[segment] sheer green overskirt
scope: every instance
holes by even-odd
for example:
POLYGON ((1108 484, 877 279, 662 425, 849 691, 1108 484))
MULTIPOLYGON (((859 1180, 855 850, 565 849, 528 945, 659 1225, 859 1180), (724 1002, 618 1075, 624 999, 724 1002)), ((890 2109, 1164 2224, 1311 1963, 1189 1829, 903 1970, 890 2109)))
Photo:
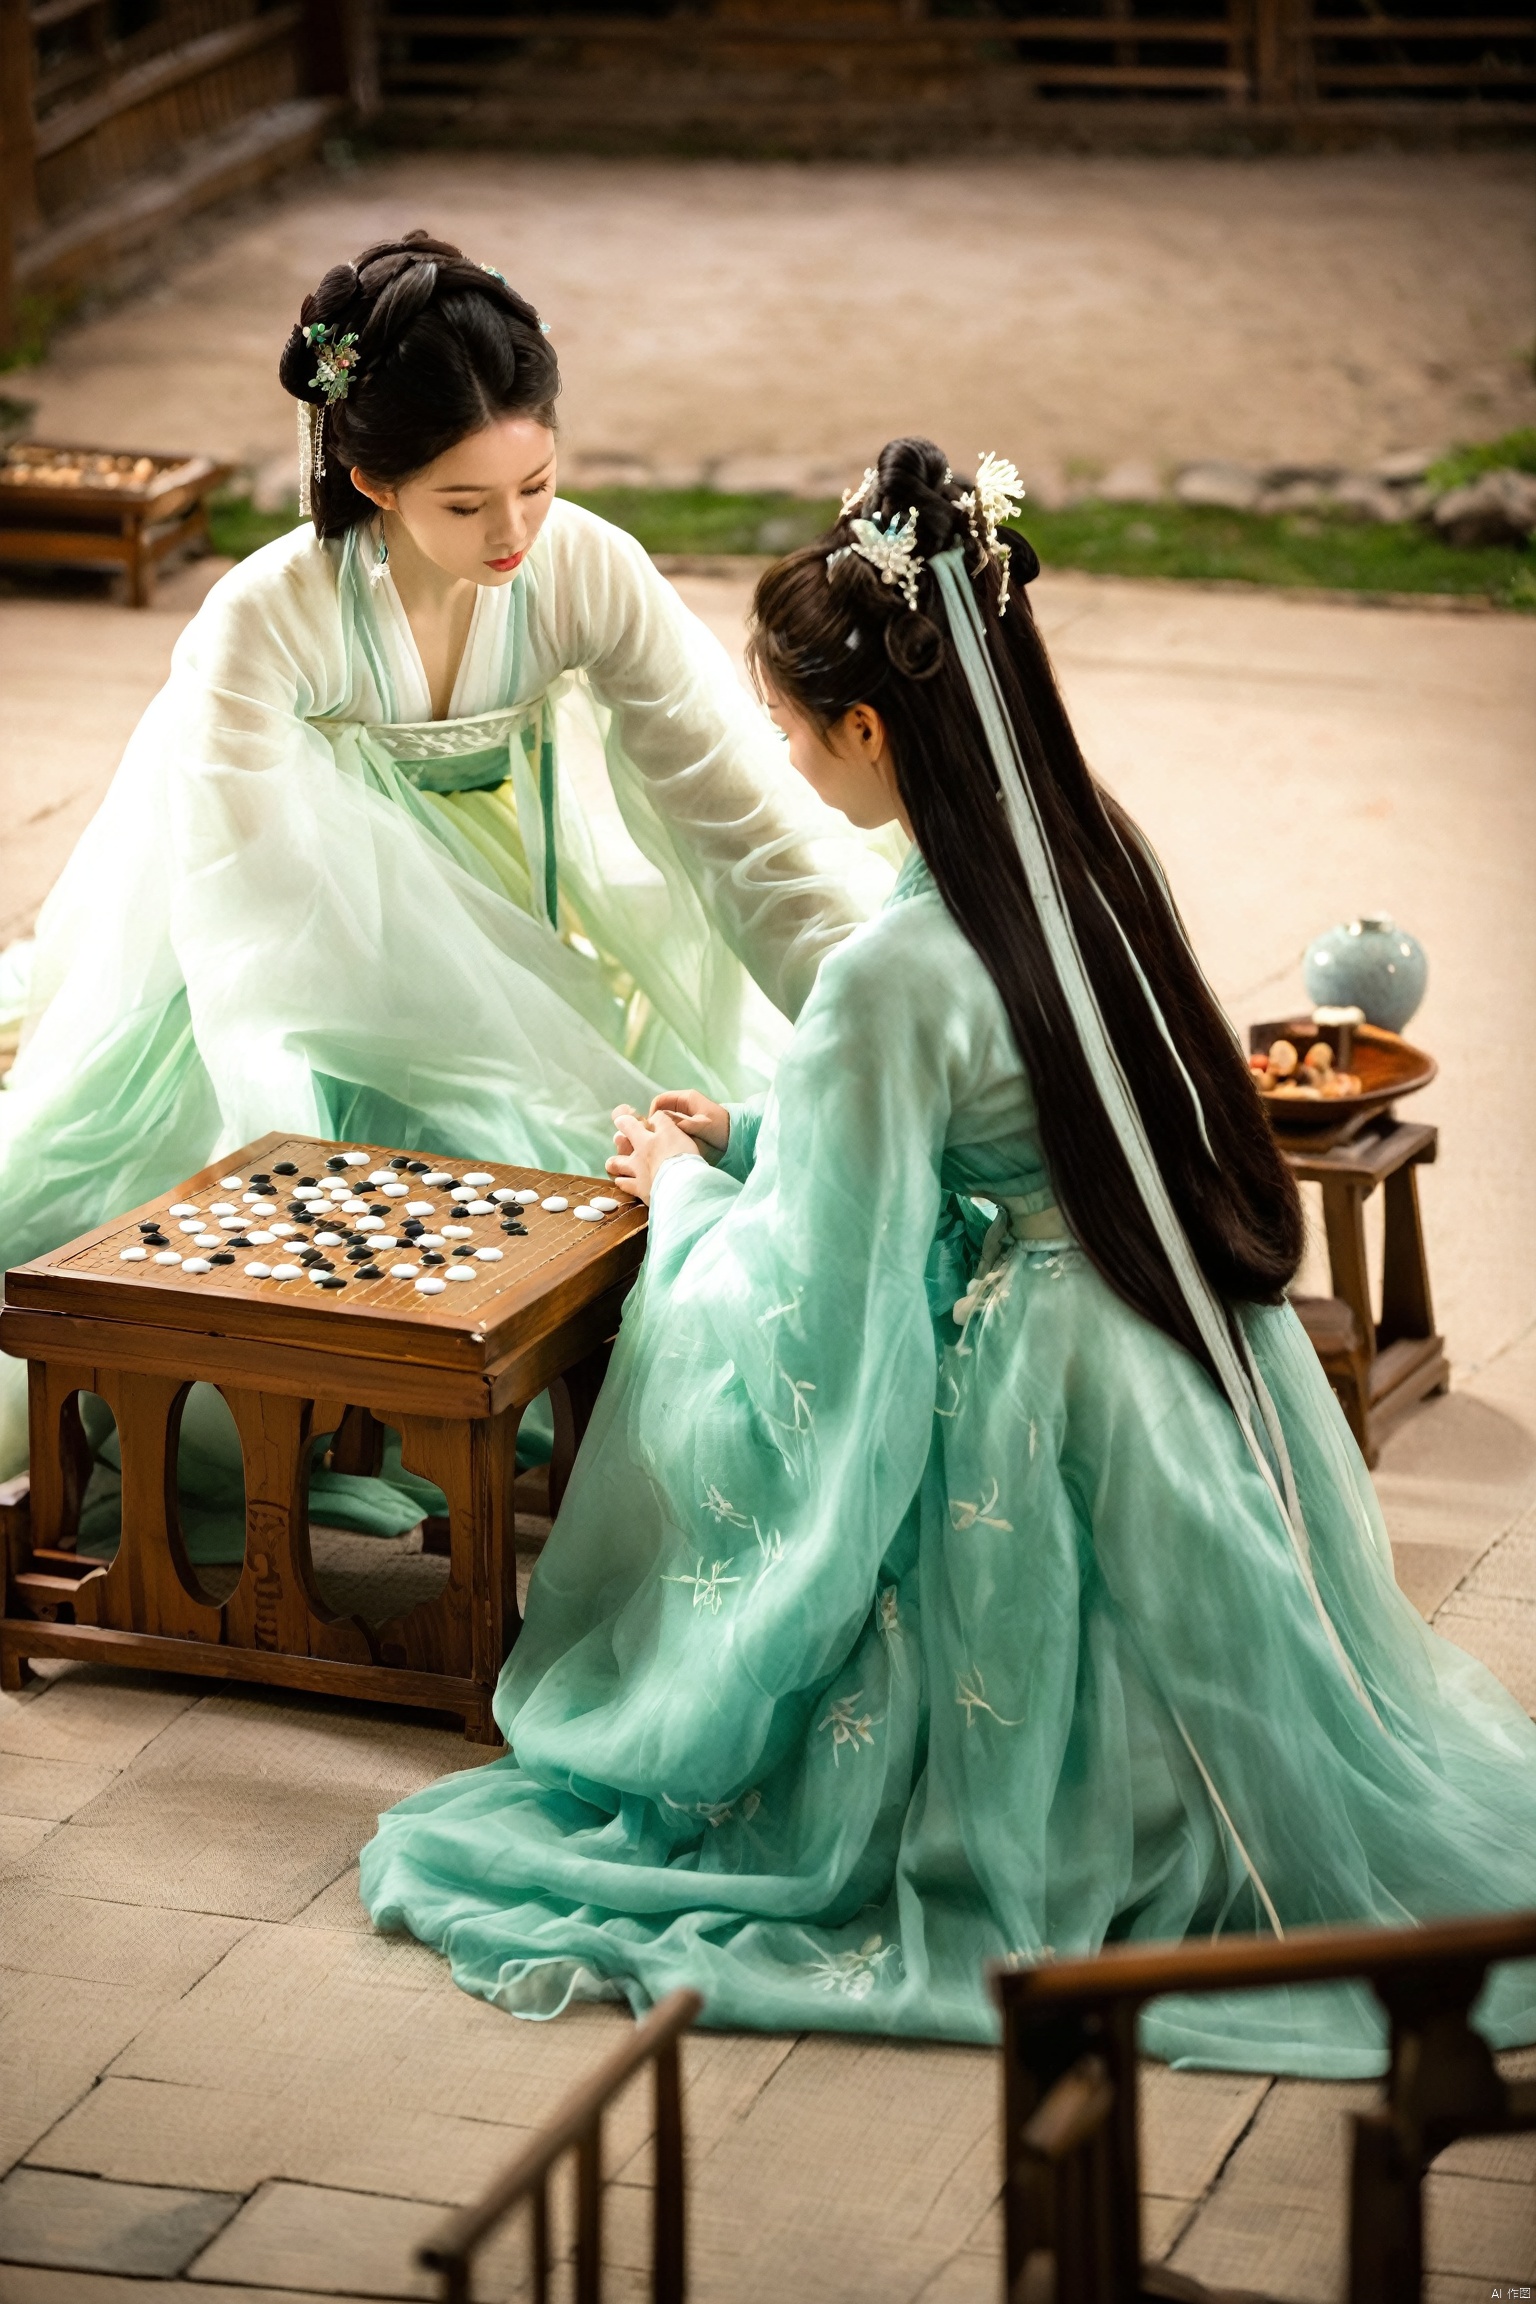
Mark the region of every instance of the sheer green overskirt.
MULTIPOLYGON (((993 1244, 981 1266, 965 1196, 1049 1200, 1028 1104, 1007 1111, 995 998, 935 903, 902 902, 828 961, 784 1063, 747 1180, 684 1160, 662 1173, 645 1271, 497 1699, 512 1755, 419 1794, 385 1816, 363 1859, 362 1894, 375 1919, 442 1948, 461 1984, 523 2015, 552 2014, 573 1995, 619 1991, 638 2007, 684 1981, 706 1993, 710 2023, 992 2038, 986 1962, 1091 1951, 1106 1942, 1345 1922, 1394 1923, 1536 1901, 1536 1728, 1480 1665, 1430 1632, 1398 1590, 1370 1481, 1303 1331, 1288 1307, 1249 1314, 1250 1341, 1284 1423, 1308 1528, 1310 1577, 1222 1396, 1189 1358, 1129 1310, 1072 1245, 993 1244)), ((1148 2049, 1177 2061, 1332 2076, 1380 2069, 1382 2028, 1364 1993, 1339 1991, 1161 2004, 1144 2021, 1148 2049)), ((1536 1969, 1509 1967, 1490 1984, 1479 2020, 1500 2044, 1536 2038, 1536 1969)))

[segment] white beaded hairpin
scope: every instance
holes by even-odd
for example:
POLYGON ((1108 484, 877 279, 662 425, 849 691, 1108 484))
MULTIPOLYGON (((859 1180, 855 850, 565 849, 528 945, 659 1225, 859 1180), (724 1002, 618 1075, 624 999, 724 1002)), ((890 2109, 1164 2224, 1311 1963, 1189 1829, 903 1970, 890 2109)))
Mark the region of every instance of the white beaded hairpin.
MULTIPOLYGON (((966 513, 973 536, 1001 571, 1000 613, 1006 610, 1009 594, 1010 556, 1008 544, 999 534, 1000 525, 1016 516, 1025 493, 1015 464, 986 451, 979 460, 974 486, 957 497, 958 507, 966 513)), ((904 516, 895 513, 883 527, 877 518, 852 517, 850 540, 827 557, 828 573, 847 556, 859 556, 875 568, 886 585, 901 589, 910 609, 917 610, 917 580, 926 563, 916 547, 917 510, 910 506, 904 516)), ((840 519, 846 519, 867 504, 878 485, 876 469, 866 468, 861 483, 844 491, 840 519)))

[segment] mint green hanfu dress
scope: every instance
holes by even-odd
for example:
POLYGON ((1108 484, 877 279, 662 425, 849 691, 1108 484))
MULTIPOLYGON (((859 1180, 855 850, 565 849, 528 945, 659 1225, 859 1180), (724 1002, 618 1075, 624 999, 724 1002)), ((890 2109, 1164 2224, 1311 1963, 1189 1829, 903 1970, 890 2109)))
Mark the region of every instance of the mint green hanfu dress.
MULTIPOLYGON (((1092 1952, 1104 1943, 1343 1922, 1393 1923, 1536 1902, 1536 1726, 1478 1663, 1430 1632, 1400 1592, 1367 1471, 1292 1309, 1249 1310, 1243 1323, 1281 1418, 1309 1527, 1315 1594, 1225 1397, 1192 1359, 1123 1303, 1066 1235, 1043 1161, 1033 1100, 994 987, 913 853, 887 909, 826 960, 760 1120, 737 1110, 723 1164, 678 1157, 659 1173, 645 1264, 496 1701, 510 1756, 443 1781, 388 1812, 362 1858, 362 1896, 375 1921, 442 1949, 460 1985, 522 2015, 553 2015, 572 1998, 622 1993, 638 2008, 683 1983, 707 1995, 706 2023, 991 2039, 986 1962, 1092 1952)), ((1364 1989, 1157 2002, 1144 2020, 1149 2052, 1188 2063, 1325 2075, 1379 2071, 1383 2032, 1364 1989)), ((1479 2019, 1498 2044, 1536 2039, 1536 1962, 1497 1972, 1479 2019)))
MULTIPOLYGON (((739 1096, 764 1085, 824 954, 870 907, 855 885, 871 860, 803 790, 722 648, 626 534, 558 499, 515 581, 480 590, 447 719, 435 722, 419 657, 391 578, 374 581, 371 534, 321 544, 307 523, 225 575, 177 644, 170 681, 143 716, 107 796, 42 910, 34 945, 3 956, 0 1004, 25 1017, 21 1051, 0 1098, 0 1265, 14 1265, 168 1188, 206 1163, 274 1129, 591 1173, 611 1148, 610 1107, 682 1077, 739 1096)), ((199 1387, 181 1428, 184 1504, 194 1558, 240 1557, 239 1472, 227 1410, 199 1387)), ((319 1472, 312 1509, 346 1526, 398 1531, 436 1507, 425 1482, 363 1482, 319 1472)), ((0 1476, 25 1462, 24 1369, 0 1361, 0 1476)))

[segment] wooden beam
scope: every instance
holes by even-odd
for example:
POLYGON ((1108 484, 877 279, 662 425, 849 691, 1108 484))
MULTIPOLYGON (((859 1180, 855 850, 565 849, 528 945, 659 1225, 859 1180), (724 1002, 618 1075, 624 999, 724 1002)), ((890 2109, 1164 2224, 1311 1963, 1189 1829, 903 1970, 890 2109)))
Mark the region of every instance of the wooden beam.
POLYGON ((0 0, 0 198, 7 208, 10 233, 18 240, 35 225, 38 213, 36 189, 34 106, 34 37, 27 0, 0 0))
POLYGON ((1232 35, 1224 17, 1200 21, 1084 17, 1043 19, 927 18, 918 30, 904 23, 736 21, 685 16, 649 19, 564 16, 483 18, 408 14, 378 18, 380 33, 497 41, 571 40, 632 43, 639 46, 712 45, 798 46, 802 45, 927 47, 938 41, 958 47, 1013 45, 1033 40, 1192 41, 1225 47, 1232 35))

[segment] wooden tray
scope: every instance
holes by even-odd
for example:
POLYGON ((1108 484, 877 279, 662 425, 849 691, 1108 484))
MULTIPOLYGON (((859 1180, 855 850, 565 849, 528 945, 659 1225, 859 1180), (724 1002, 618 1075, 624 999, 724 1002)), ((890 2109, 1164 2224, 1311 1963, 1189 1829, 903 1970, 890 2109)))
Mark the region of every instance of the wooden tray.
POLYGON ((208 497, 230 476, 231 468, 208 457, 94 449, 31 441, 14 444, 0 459, 0 561, 124 568, 132 605, 147 605, 154 566, 174 550, 208 545, 208 497))
MULTIPOLYGON (((1262 1098, 1273 1128, 1282 1141, 1303 1139, 1310 1148, 1321 1150, 1348 1141, 1372 1116, 1389 1110, 1398 1098, 1421 1090, 1435 1079, 1439 1067, 1432 1057, 1386 1029, 1365 1024, 1354 1028, 1351 1069, 1362 1081, 1359 1096, 1313 1100, 1262 1098)), ((1302 1058, 1317 1040, 1336 1041, 1337 1034, 1306 1017, 1257 1023, 1249 1031, 1250 1053, 1264 1053, 1276 1039, 1290 1040, 1302 1058)))

